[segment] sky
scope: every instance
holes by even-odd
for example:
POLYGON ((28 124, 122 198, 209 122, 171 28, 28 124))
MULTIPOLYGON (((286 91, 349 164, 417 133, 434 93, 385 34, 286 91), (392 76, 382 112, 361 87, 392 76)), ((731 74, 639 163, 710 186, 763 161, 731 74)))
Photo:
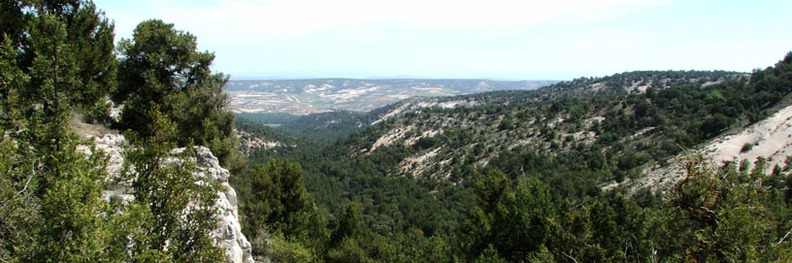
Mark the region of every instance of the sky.
POLYGON ((160 19, 196 36, 199 50, 215 52, 214 70, 231 75, 233 79, 309 78, 482 78, 512 80, 566 80, 582 77, 604 76, 633 70, 724 70, 744 72, 773 65, 792 50, 792 1, 786 0, 501 0, 401 0, 395 1, 361 0, 93 0, 115 24, 116 39, 129 38, 138 22, 150 19, 160 19))

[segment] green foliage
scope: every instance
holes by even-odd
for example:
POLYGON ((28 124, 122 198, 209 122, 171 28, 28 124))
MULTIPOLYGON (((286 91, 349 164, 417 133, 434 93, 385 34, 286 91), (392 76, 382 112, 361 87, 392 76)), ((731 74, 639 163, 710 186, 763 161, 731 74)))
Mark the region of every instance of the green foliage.
MULTIPOLYGON (((30 106, 26 104, 20 94, 26 92, 25 89, 30 79, 29 75, 25 74, 21 68, 17 65, 16 58, 17 54, 10 39, 6 39, 0 47, 0 68, 6 69, 0 72, 0 93, 2 101, 0 101, 0 125, 3 129, 3 132, 15 132, 23 128, 24 118, 22 114, 27 111, 30 106)), ((3 133, 4 139, 7 134, 3 133)))
POLYGON ((754 145, 752 143, 748 143, 748 142, 744 144, 741 149, 741 153, 745 153, 751 151, 754 145))
POLYGON ((300 115, 294 115, 286 113, 278 113, 256 112, 242 112, 240 113, 236 113, 236 117, 239 119, 244 119, 250 122, 258 124, 267 126, 276 125, 282 125, 296 120, 300 118, 300 115))
MULTIPOLYGON (((317 257, 332 262, 421 261, 431 255, 432 261, 533 262, 671 262, 693 259, 700 261, 745 261, 753 257, 770 262, 788 258, 788 242, 782 238, 789 230, 789 180, 780 167, 759 183, 768 192, 757 201, 701 192, 699 199, 749 203, 755 208, 724 206, 718 229, 701 225, 707 210, 679 208, 664 195, 652 189, 642 190, 633 195, 619 189, 603 191, 602 185, 638 179, 648 165, 669 165, 668 159, 685 148, 697 145, 732 128, 742 127, 767 115, 789 92, 776 86, 784 81, 787 58, 774 67, 751 75, 752 81, 730 72, 641 72, 620 74, 609 78, 580 81, 590 84, 605 80, 604 96, 581 92, 583 86, 563 86, 556 94, 552 88, 531 92, 497 92, 450 98, 456 101, 475 100, 477 104, 449 109, 429 108, 406 112, 360 131, 325 147, 304 140, 305 146, 251 151, 253 163, 277 157, 301 163, 307 190, 316 195, 319 212, 325 215, 332 234, 324 250, 317 257), (640 82, 652 85, 645 94, 622 94, 619 90, 640 82), (404 165, 409 157, 424 156, 431 151, 426 166, 404 165), (404 133, 392 144, 373 148, 374 142, 391 135, 404 133), (504 171, 488 173, 479 179, 477 172, 487 169, 504 171), (703 81, 718 81, 722 84, 702 86, 703 81), (686 210, 702 213, 691 218, 686 210)), ((722 185, 741 185, 752 177, 761 177, 758 167, 752 176, 746 167, 739 183, 730 181, 722 185)), ((235 179, 241 190, 250 180, 235 179)), ((695 190, 688 195, 698 198, 695 190)))
MULTIPOLYGON (((28 261, 91 261, 107 259, 102 241, 104 234, 103 224, 108 218, 102 214, 104 205, 99 197, 101 189, 97 182, 104 174, 104 156, 95 151, 89 158, 77 150, 79 142, 66 124, 70 112, 69 97, 77 90, 79 82, 75 77, 73 48, 67 41, 68 34, 64 17, 49 14, 40 9, 35 9, 41 13, 37 16, 30 14, 20 16, 18 27, 3 32, 8 33, 14 32, 22 35, 4 35, 0 57, 3 72, 0 76, 0 91, 2 103, 0 110, 0 169, 0 202, 3 207, 0 217, 0 259, 17 262, 28 261), (26 44, 23 49, 18 48, 24 40, 26 44)), ((3 16, 11 14, 22 15, 23 2, 16 6, 3 3, 3 16)))
POLYGON ((344 238, 338 246, 339 247, 334 247, 329 250, 326 258, 326 262, 331 263, 336 262, 340 263, 345 262, 373 262, 373 260, 368 257, 365 250, 361 248, 359 242, 352 238, 344 238))
POLYGON ((690 155, 685 161, 686 177, 676 184, 671 202, 673 210, 669 211, 670 219, 668 229, 673 232, 667 234, 676 236, 675 242, 667 245, 667 250, 660 250, 670 256, 699 261, 750 261, 755 260, 767 262, 778 260, 782 252, 791 248, 776 233, 777 229, 783 229, 788 226, 789 214, 779 212, 789 209, 778 196, 779 189, 762 187, 763 183, 767 179, 763 173, 763 165, 759 164, 752 173, 738 172, 733 166, 722 169, 714 169, 706 164, 700 155, 690 155))
POLYGON ((105 203, 100 199, 101 185, 95 182, 106 177, 104 168, 105 162, 104 156, 99 153, 93 153, 88 159, 76 150, 75 138, 68 139, 62 138, 59 146, 60 150, 53 149, 52 156, 46 156, 43 164, 48 167, 41 176, 37 191, 41 194, 38 212, 44 220, 39 235, 40 253, 36 256, 36 260, 41 262, 49 260, 63 262, 72 261, 94 261, 105 257, 105 244, 103 240, 106 235, 102 227, 108 216, 103 214, 105 203))
POLYGON ((492 244, 490 244, 479 256, 475 258, 476 259, 471 262, 478 263, 505 263, 509 261, 507 261, 498 255, 497 249, 494 248, 492 244))
POLYGON ((119 49, 123 56, 119 72, 119 86, 112 99, 118 103, 125 102, 125 108, 121 115, 120 127, 135 131, 144 137, 154 136, 155 131, 147 128, 152 121, 149 112, 155 104, 163 114, 176 124, 175 139, 179 146, 184 146, 190 143, 209 147, 220 160, 223 165, 234 172, 238 172, 243 166, 241 158, 236 150, 238 142, 233 132, 234 116, 227 109, 228 103, 226 95, 221 92, 228 79, 224 74, 210 72, 214 54, 207 52, 197 52, 196 38, 191 34, 174 29, 173 24, 168 24, 158 20, 149 20, 141 23, 135 28, 132 40, 123 40, 119 45, 119 49))
POLYGON ((2 206, 0 210, 0 253, 0 259, 11 262, 25 258, 29 258, 35 245, 34 240, 34 230, 41 222, 41 218, 36 215, 36 198, 28 188, 29 182, 23 172, 30 167, 20 167, 20 164, 27 162, 23 156, 17 154, 15 147, 9 140, 3 140, 0 144, 0 202, 2 206))
POLYGON ((563 211, 560 216, 560 225, 554 226, 554 233, 548 245, 558 259, 573 259, 584 262, 647 262, 652 255, 653 244, 652 227, 654 223, 644 210, 638 207, 634 201, 617 193, 611 193, 593 202, 574 209, 563 211))
POLYGON ((31 39, 29 44, 36 55, 30 69, 31 85, 37 89, 29 89, 24 94, 31 102, 35 101, 42 104, 44 114, 49 115, 45 118, 53 118, 57 121, 65 121, 63 114, 68 114, 68 95, 74 93, 82 83, 76 77, 75 56, 67 42, 67 36, 66 25, 56 17, 44 15, 35 20, 31 21, 31 39))
POLYGON ((7 1, 0 3, 0 41, 0 189, 0 262, 217 262, 225 260, 223 251, 215 247, 210 231, 214 228, 213 208, 219 186, 195 179, 195 155, 191 142, 196 141, 215 148, 228 164, 233 160, 235 141, 231 133, 234 116, 224 111, 225 97, 219 95, 226 76, 210 74, 209 67, 214 56, 207 53, 193 54, 192 80, 184 80, 186 92, 169 97, 179 99, 163 106, 184 108, 184 112, 163 114, 159 104, 141 110, 151 122, 142 126, 154 136, 142 137, 132 133, 127 137, 134 145, 126 152, 127 162, 126 179, 131 182, 135 199, 127 204, 115 197, 108 203, 100 198, 105 187, 107 157, 89 141, 80 141, 68 124, 75 114, 85 116, 91 121, 106 122, 109 105, 107 97, 116 85, 117 60, 113 51, 113 26, 91 1, 70 0, 66 1, 7 1), (188 147, 181 153, 171 153, 177 142, 188 147), (201 129, 200 136, 187 129, 201 129), (183 123, 179 131, 173 121, 183 123), (204 122, 199 126, 186 126, 197 122, 204 122))
POLYGON ((148 224, 144 236, 130 238, 141 242, 126 245, 133 247, 132 257, 146 257, 153 251, 166 251, 167 258, 181 262, 215 262, 223 260, 224 254, 220 249, 214 247, 210 232, 214 227, 214 220, 208 220, 212 214, 218 214, 214 207, 218 186, 209 182, 201 181, 193 175, 195 171, 195 152, 190 144, 180 153, 175 153, 180 160, 170 159, 174 147, 175 125, 162 115, 156 107, 148 111, 153 122, 147 128, 155 132, 155 136, 142 138, 132 132, 126 135, 134 147, 126 152, 125 174, 132 183, 135 199, 130 209, 140 209, 142 224, 148 224))
POLYGON ((293 242, 314 250, 319 250, 327 239, 328 235, 313 199, 304 186, 302 175, 302 170, 298 164, 290 162, 272 159, 267 166, 260 165, 251 170, 250 196, 245 197, 247 201, 242 209, 247 216, 245 225, 248 232, 247 236, 253 239, 257 238, 257 229, 265 229, 272 233, 283 236, 285 242, 293 242))
MULTIPOLYGON (((51 80, 61 87, 56 87, 57 96, 63 97, 65 103, 73 104, 77 110, 83 110, 89 120, 108 121, 109 108, 106 99, 116 84, 117 62, 114 53, 113 34, 113 26, 103 13, 97 11, 95 5, 89 1, 72 0, 74 1, 15 1, 2 4, 1 14, 11 27, 3 30, 2 34, 8 34, 7 40, 12 41, 14 47, 20 50, 17 60, 21 69, 33 77, 32 82, 34 86, 42 86, 45 79, 51 80), (37 69, 43 76, 35 77, 37 69), (48 67, 46 72, 41 72, 41 67, 48 67), (67 70, 70 74, 62 74, 67 70), (61 71, 54 75, 55 71, 61 71)), ((41 91, 31 90, 31 96, 39 94, 50 95, 41 91)))
POLYGON ((76 72, 82 86, 71 95, 70 100, 73 104, 80 105, 84 110, 89 122, 110 123, 109 112, 110 105, 107 101, 111 91, 117 86, 116 77, 118 65, 114 52, 115 48, 114 42, 114 26, 102 13, 97 11, 94 3, 89 1, 80 4, 80 8, 75 10, 66 16, 68 36, 68 41, 74 49, 76 72))
POLYGON ((69 43, 68 20, 58 14, 51 14, 41 6, 37 6, 38 16, 28 15, 26 27, 20 30, 29 34, 23 54, 29 59, 29 67, 23 68, 28 61, 20 58, 10 38, 5 39, 0 58, 4 66, 2 95, 2 133, 0 158, 3 162, 0 181, 3 185, 2 200, 4 208, 0 232, 3 237, 0 258, 16 261, 31 261, 38 262, 109 261, 112 257, 103 240, 109 234, 106 224, 112 217, 106 213, 105 204, 100 198, 102 187, 98 182, 105 177, 105 156, 94 148, 88 157, 76 148, 81 144, 66 123, 71 113, 70 101, 80 90, 82 82, 79 78, 76 64, 75 47, 69 43))
POLYGON ((341 219, 338 228, 333 232, 325 259, 328 263, 337 262, 400 262, 400 256, 394 245, 390 244, 388 239, 383 236, 373 232, 369 229, 361 226, 362 204, 353 202, 347 206, 341 219))
POLYGON ((320 143, 329 143, 348 136, 367 126, 374 120, 373 117, 377 114, 365 114, 357 112, 343 111, 335 111, 324 113, 307 115, 282 124, 279 128, 292 134, 309 138, 320 143))
POLYGON ((94 149, 89 157, 77 150, 79 142, 66 123, 70 113, 70 99, 79 89, 81 81, 77 76, 74 48, 69 42, 66 19, 36 6, 40 16, 29 17, 27 46, 31 61, 29 72, 24 72, 18 63, 25 63, 12 60, 10 40, 4 43, 3 60, 11 69, 5 77, 11 85, 4 87, 4 105, 3 140, 6 148, 3 154, 10 162, 4 170, 4 182, 18 193, 6 197, 12 207, 21 209, 8 214, 10 220, 20 220, 19 233, 11 233, 5 252, 34 261, 96 261, 109 258, 102 240, 106 233, 103 225, 109 218, 104 212, 104 202, 100 200, 101 185, 97 183, 104 176, 105 157, 94 149), (27 226, 27 218, 18 218, 18 212, 32 213, 30 220, 41 225, 27 226), (11 108, 17 103, 37 105, 42 107, 20 107, 21 111, 11 108), (32 242, 33 247, 19 248, 20 242, 32 242), (22 200, 35 202, 28 206, 15 203, 22 200))
POLYGON ((0 3, 0 41, 15 43, 19 43, 24 39, 24 35, 26 24, 25 15, 23 11, 23 6, 25 3, 21 1, 4 1, 0 3))
POLYGON ((476 259, 483 262, 490 262, 496 257, 502 257, 512 262, 528 260, 532 256, 539 251, 549 235, 550 229, 550 223, 555 216, 555 209, 548 190, 544 184, 537 180, 531 180, 530 183, 520 182, 513 188, 509 179, 502 173, 498 171, 491 171, 474 185, 477 202, 469 218, 462 227, 461 244, 467 255, 471 259, 476 259), (492 248, 498 252, 493 255, 492 248))
POLYGON ((553 255, 545 246, 541 246, 538 253, 537 253, 528 260, 528 262, 533 263, 546 263, 555 262, 554 256, 553 255))
POLYGON ((317 261, 315 252, 311 251, 299 243, 295 242, 290 242, 279 236, 272 241, 271 248, 272 251, 267 253, 274 262, 285 262, 306 263, 315 262, 317 261))
MULTIPOLYGON (((34 194, 37 182, 33 173, 39 158, 32 149, 28 140, 22 140, 21 132, 27 129, 25 120, 20 118, 17 103, 19 88, 21 74, 12 67, 7 68, 11 70, 2 73, 2 81, 10 84, 1 86, 3 90, 0 125, 0 205, 0 257, 3 261, 14 262, 21 262, 32 257, 37 246, 36 241, 36 232, 41 223, 42 218, 37 214, 38 196, 34 194)), ((6 40, 0 58, 0 63, 6 66, 8 61, 6 56, 10 41, 6 40)))
MULTIPOLYGON (((710 139, 728 129, 755 122, 767 116, 788 93, 792 82, 792 53, 773 67, 753 73, 749 81, 728 72, 632 72, 602 78, 577 80, 535 92, 497 92, 462 98, 480 102, 480 106, 428 109, 408 113, 357 133, 323 149, 305 142, 307 151, 255 153, 256 160, 279 157, 301 162, 306 172, 296 163, 275 160, 241 175, 239 182, 249 182, 241 206, 252 238, 259 240, 263 229, 276 233, 268 253, 276 260, 299 262, 450 262, 457 256, 475 262, 518 262, 579 261, 583 262, 736 261, 786 262, 790 257, 790 178, 779 168, 765 176, 761 160, 753 170, 708 168, 694 157, 665 207, 661 198, 638 202, 619 192, 602 193, 601 185, 614 180, 620 182, 639 176, 642 167, 710 139), (415 127, 410 136, 438 130, 437 136, 424 136, 409 147, 398 143, 373 150, 372 143, 392 128, 415 127), (436 149, 444 159, 425 169, 434 178, 401 166, 404 159, 436 149), (644 94, 626 95, 622 88, 639 83, 653 86, 644 94), (578 139, 580 130, 597 133, 591 141, 578 139), (475 178, 476 171, 488 168, 503 170, 475 178), (600 82, 606 86, 596 93, 582 88, 600 82), (529 142, 516 146, 507 144, 511 138, 529 142), (717 85, 702 87, 701 81, 724 81, 717 85), (316 194, 319 205, 315 205, 310 191, 316 194)), ((1 3, 2 49, 0 53, 2 106, 0 117, 0 258, 4 261, 43 261, 202 262, 223 260, 222 252, 213 247, 208 230, 214 228, 210 219, 217 186, 194 179, 193 144, 206 145, 232 170, 242 170, 232 130, 234 122, 221 89, 228 77, 210 72, 214 54, 196 51, 195 37, 158 20, 144 21, 120 48, 124 60, 117 66, 112 51, 112 26, 90 2, 76 1, 17 1, 1 3), (128 137, 134 146, 127 153, 135 200, 127 205, 100 201, 105 159, 95 148, 90 156, 76 149, 80 144, 66 123, 75 108, 99 122, 109 106, 104 99, 114 86, 116 66, 121 67, 115 101, 127 103, 120 125, 138 132, 128 137), (174 157, 172 147, 188 146, 174 157)), ((373 115, 338 113, 312 119, 291 127, 333 141, 368 125, 373 115)))

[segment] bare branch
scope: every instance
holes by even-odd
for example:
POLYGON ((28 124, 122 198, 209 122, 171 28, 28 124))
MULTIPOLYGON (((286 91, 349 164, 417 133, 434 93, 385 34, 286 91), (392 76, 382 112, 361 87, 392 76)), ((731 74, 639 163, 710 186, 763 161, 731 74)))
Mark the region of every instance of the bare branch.
POLYGON ((780 245, 790 234, 791 232, 792 234, 792 228, 790 228, 790 230, 786 232, 786 234, 780 239, 779 240, 777 244, 778 245, 780 245))
POLYGON ((570 259, 574 262, 576 263, 578 262, 575 258, 568 254, 564 252, 562 252, 563 255, 570 259))
POLYGON ((27 189, 29 185, 29 184, 32 180, 35 175, 35 173, 34 173, 30 175, 30 176, 26 182, 22 190, 21 190, 17 193, 20 194, 24 193, 27 189))

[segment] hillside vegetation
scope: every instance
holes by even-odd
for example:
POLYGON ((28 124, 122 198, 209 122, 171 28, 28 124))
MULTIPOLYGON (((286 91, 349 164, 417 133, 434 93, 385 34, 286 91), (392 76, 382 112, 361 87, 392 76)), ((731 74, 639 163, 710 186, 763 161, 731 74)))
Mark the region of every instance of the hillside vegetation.
MULTIPOLYGON (((730 72, 679 71, 629 72, 601 78, 583 78, 531 91, 502 91, 452 97, 411 99, 379 109, 355 120, 362 129, 326 147, 278 148, 250 152, 251 160, 286 159, 302 164, 297 173, 304 178, 306 189, 316 198, 319 214, 323 212, 331 237, 346 229, 350 215, 362 229, 356 234, 347 234, 347 242, 327 241, 317 256, 327 261, 356 261, 409 262, 413 260, 499 262, 551 261, 570 262, 737 261, 752 259, 783 262, 789 258, 789 245, 784 237, 789 229, 789 180, 782 166, 769 175, 764 160, 753 165, 715 164, 687 151, 727 131, 738 130, 763 119, 786 105, 779 105, 792 89, 791 55, 776 65, 749 75, 730 72), (661 188, 635 188, 630 182, 644 178, 648 168, 682 165, 683 181, 661 188), (761 203, 762 210, 745 210, 761 203), (749 227, 742 222, 760 222, 749 227)), ((236 178, 242 188, 246 178, 236 178)))
MULTIPOLYGON (((743 144, 740 151, 757 158, 754 163, 729 161, 715 163, 694 150, 727 141, 730 135, 756 136, 745 128, 770 130, 762 143, 788 142, 789 116, 792 86, 792 51, 774 66, 747 74, 717 71, 652 71, 628 72, 600 78, 583 78, 529 91, 498 91, 457 96, 408 98, 365 113, 338 112, 283 121, 284 130, 236 119, 223 92, 229 76, 211 71, 215 54, 198 50, 196 37, 156 18, 139 23, 131 38, 114 45, 113 23, 89 0, 0 2, 0 262, 247 262, 449 262, 792 262, 792 163, 759 157, 762 146, 743 144), (674 166, 679 173, 669 184, 647 184, 648 172, 674 166), (108 138, 84 137, 91 129, 112 135, 113 144, 127 144, 106 154, 108 138)), ((467 81, 444 80, 443 85, 466 85, 467 81)))

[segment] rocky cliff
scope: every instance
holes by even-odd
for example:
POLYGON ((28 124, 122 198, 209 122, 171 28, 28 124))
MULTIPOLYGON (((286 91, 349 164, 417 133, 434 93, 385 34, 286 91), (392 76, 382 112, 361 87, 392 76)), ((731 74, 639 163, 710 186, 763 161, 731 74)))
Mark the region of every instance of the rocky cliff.
MULTIPOLYGON (((218 213, 212 216, 212 220, 216 220, 216 228, 213 232, 216 238, 217 246, 224 249, 229 262, 236 263, 250 263, 254 262, 250 243, 242 232, 238 217, 237 196, 234 188, 229 185, 228 180, 231 175, 228 170, 220 166, 219 161, 207 147, 196 147, 196 165, 197 169, 195 176, 203 180, 220 183, 221 187, 217 193, 216 206, 218 213)), ((83 133, 84 137, 93 139, 97 149, 100 149, 108 155, 108 176, 106 180, 115 183, 116 187, 104 190, 103 198, 108 201, 114 197, 127 202, 135 198, 129 191, 128 183, 121 179, 120 175, 124 160, 122 154, 127 143, 123 135, 112 133, 83 133)), ((173 154, 181 152, 184 148, 172 150, 173 154)), ((89 151, 88 147, 83 150, 89 151)))
POLYGON ((254 262, 250 243, 241 231, 241 226, 238 219, 238 215, 237 196, 234 188, 229 185, 228 180, 230 174, 228 170, 220 166, 218 159, 212 153, 208 148, 200 146, 196 149, 197 157, 196 161, 198 169, 196 176, 208 180, 215 181, 219 181, 221 185, 216 202, 219 214, 215 215, 217 222, 216 228, 213 232, 217 238, 218 246, 224 248, 228 257, 229 262, 250 263, 254 262))

